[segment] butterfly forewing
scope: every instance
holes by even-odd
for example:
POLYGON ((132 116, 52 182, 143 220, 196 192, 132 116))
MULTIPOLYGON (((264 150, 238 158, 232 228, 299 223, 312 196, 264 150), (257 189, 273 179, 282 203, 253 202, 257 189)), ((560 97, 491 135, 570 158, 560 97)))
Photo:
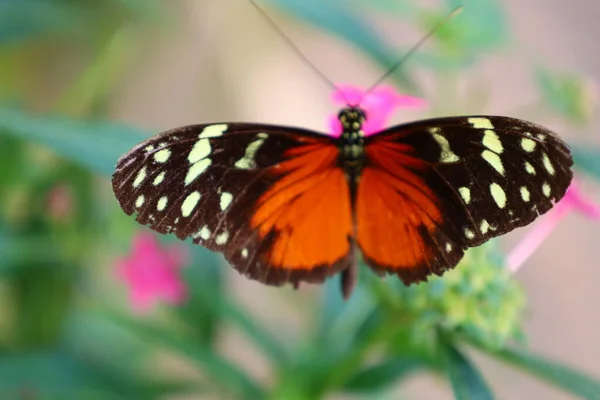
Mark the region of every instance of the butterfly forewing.
POLYGON ((431 273, 439 274, 457 264, 466 248, 479 245, 491 238, 532 222, 537 216, 546 212, 564 195, 572 179, 572 161, 568 147, 552 132, 538 125, 512 118, 491 116, 474 116, 432 119, 394 127, 371 137, 366 142, 367 162, 362 174, 357 199, 357 239, 367 261, 377 270, 396 273, 407 283, 423 280, 431 273))
POLYGON ((223 252, 226 258, 236 269, 254 279, 271 284, 305 281, 321 282, 328 276, 348 266, 352 260, 351 228, 352 224, 348 188, 343 172, 337 165, 337 148, 333 139, 307 130, 256 124, 212 124, 190 126, 168 131, 151 138, 137 146, 119 160, 113 179, 113 189, 120 204, 127 214, 137 213, 137 221, 161 233, 173 232, 181 239, 191 237, 193 241, 213 250, 223 252))

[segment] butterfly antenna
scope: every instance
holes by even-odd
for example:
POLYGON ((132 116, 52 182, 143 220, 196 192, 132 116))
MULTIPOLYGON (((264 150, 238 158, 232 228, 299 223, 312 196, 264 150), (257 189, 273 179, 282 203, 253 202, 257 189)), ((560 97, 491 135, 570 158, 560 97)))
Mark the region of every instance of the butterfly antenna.
POLYGON ((249 0, 252 5, 257 9, 260 14, 268 23, 283 39, 296 54, 302 60, 312 69, 314 73, 318 76, 329 86, 335 91, 342 93, 342 94, 348 104, 348 99, 346 97, 329 78, 316 67, 310 60, 294 43, 283 31, 265 11, 253 0, 249 0))
POLYGON ((361 98, 361 100, 383 81, 388 77, 396 70, 414 53, 420 48, 422 44, 428 40, 435 32, 447 22, 459 14, 462 11, 463 7, 462 5, 458 6, 431 28, 429 32, 423 36, 420 40, 403 55, 401 59, 397 62, 383 75, 373 84, 365 91, 361 98))

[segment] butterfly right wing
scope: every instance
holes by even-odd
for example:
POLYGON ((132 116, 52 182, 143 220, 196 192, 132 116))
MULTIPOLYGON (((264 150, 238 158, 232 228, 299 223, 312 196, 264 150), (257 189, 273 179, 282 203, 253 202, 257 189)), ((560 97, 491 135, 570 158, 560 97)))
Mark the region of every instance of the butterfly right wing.
POLYGON ((494 237, 528 224, 551 208, 565 193, 572 179, 572 159, 567 145, 554 133, 539 125, 513 118, 496 116, 460 116, 419 121, 393 127, 366 139, 367 160, 358 186, 356 206, 357 242, 367 262, 377 271, 397 274, 406 284, 426 280, 429 274, 440 274, 458 264, 466 248, 477 246, 494 237))
POLYGON ((113 177, 113 188, 120 205, 127 214, 137 213, 137 221, 161 233, 175 233, 181 240, 191 236, 194 242, 224 254, 226 259, 240 272, 263 283, 277 285, 289 282, 296 284, 301 281, 321 282, 327 277, 348 267, 354 260, 351 241, 352 227, 348 188, 343 172, 337 165, 338 150, 332 138, 306 130, 268 125, 234 123, 187 126, 162 133, 141 143, 120 159, 113 177))

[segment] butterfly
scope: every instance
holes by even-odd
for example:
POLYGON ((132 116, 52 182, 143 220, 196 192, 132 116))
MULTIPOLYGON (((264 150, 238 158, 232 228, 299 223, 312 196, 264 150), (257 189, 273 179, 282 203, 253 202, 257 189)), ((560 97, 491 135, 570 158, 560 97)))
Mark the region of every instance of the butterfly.
POLYGON ((216 123, 186 126, 161 133, 141 143, 119 159, 112 180, 114 192, 120 205, 127 214, 136 214, 137 221, 160 233, 174 233, 179 239, 192 238, 193 242, 222 253, 232 266, 247 277, 269 285, 319 283, 342 271, 344 296, 349 296, 355 279, 358 252, 369 267, 377 273, 397 275, 405 284, 426 281, 431 274, 440 275, 458 264, 466 250, 531 222, 563 197, 572 179, 572 160, 568 146, 552 131, 531 122, 502 116, 458 116, 423 120, 394 126, 366 136, 362 128, 369 116, 361 106, 346 106, 337 115, 343 131, 339 137, 294 127, 247 123, 216 123))

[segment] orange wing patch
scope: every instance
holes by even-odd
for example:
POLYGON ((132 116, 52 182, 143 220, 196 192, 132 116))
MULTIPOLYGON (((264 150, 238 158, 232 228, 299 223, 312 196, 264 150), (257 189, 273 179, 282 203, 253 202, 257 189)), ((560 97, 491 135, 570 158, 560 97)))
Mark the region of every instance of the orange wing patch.
POLYGON ((367 148, 368 163, 363 170, 357 189, 356 210, 357 241, 367 262, 377 271, 382 272, 395 273, 407 284, 426 279, 427 274, 442 272, 438 269, 447 262, 438 262, 444 255, 436 238, 440 235, 443 217, 437 204, 437 198, 427 185, 420 173, 430 168, 430 164, 411 155, 410 146, 391 142, 377 141, 370 144, 367 148))
POLYGON ((336 165, 338 154, 337 148, 333 145, 324 146, 320 144, 308 144, 287 152, 288 160, 273 167, 273 173, 280 177, 266 193, 260 198, 251 222, 252 227, 257 230, 261 239, 273 234, 274 239, 264 261, 272 268, 290 270, 301 273, 305 273, 320 268, 326 268, 325 275, 330 275, 346 267, 351 255, 352 218, 348 185, 343 170, 336 165))

